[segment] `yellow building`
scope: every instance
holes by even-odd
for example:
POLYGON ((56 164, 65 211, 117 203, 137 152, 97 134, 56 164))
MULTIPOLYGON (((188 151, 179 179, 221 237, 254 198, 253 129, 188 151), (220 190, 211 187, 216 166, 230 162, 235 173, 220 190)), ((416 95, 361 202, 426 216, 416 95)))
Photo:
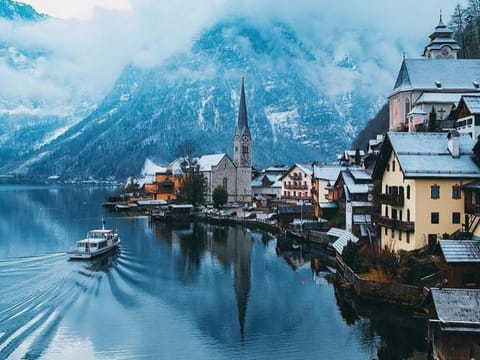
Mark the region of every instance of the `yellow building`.
POLYGON ((412 250, 435 244, 445 234, 451 234, 464 228, 465 211, 462 196, 462 185, 480 178, 480 170, 472 159, 473 140, 467 135, 460 135, 456 130, 449 133, 387 133, 386 138, 373 173, 375 184, 376 213, 374 219, 381 230, 379 236, 382 248, 386 246, 395 250, 412 250))

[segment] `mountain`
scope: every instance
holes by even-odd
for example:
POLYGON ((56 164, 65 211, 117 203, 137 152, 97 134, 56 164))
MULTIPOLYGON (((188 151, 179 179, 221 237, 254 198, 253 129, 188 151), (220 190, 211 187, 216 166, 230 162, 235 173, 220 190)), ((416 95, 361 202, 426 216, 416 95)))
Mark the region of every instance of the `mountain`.
POLYGON ((346 91, 332 95, 328 83, 323 81, 318 70, 328 62, 333 62, 335 70, 361 77, 361 68, 347 56, 334 63, 332 49, 326 58, 317 56, 318 49, 313 49, 300 39, 292 28, 279 21, 260 24, 241 18, 234 18, 218 23, 205 31, 193 42, 190 51, 175 55, 159 66, 147 69, 132 65, 126 67, 110 92, 90 115, 53 140, 16 158, 0 168, 0 172, 46 176, 55 173, 66 178, 87 175, 102 179, 111 175, 123 177, 138 173, 147 158, 165 164, 176 157, 178 144, 187 139, 194 140, 199 154, 225 152, 231 155, 233 148, 232 139, 237 117, 241 78, 245 77, 248 117, 253 140, 254 166, 262 167, 277 163, 291 164, 295 162, 332 161, 336 154, 348 147, 356 133, 377 110, 379 101, 362 92, 346 91))
POLYGON ((8 0, 0 0, 0 18, 11 20, 36 21, 38 21, 46 18, 47 16, 39 13, 34 10, 30 5, 14 1, 8 0))
POLYGON ((74 88, 62 79, 60 84, 54 82, 43 69, 45 62, 53 55, 51 51, 34 45, 29 42, 16 43, 14 33, 21 32, 23 28, 48 19, 48 16, 37 12, 29 5, 9 0, 0 0, 0 20, 5 21, 10 25, 4 28, 11 29, 10 33, 0 33, 0 71, 3 77, 3 87, 0 93, 0 164, 8 165, 25 158, 59 135, 91 112, 94 104, 86 102, 77 103, 75 99, 69 103, 59 100, 52 102, 51 98, 45 95, 47 89, 51 89, 58 85, 63 89, 74 88), (35 87, 43 87, 34 91, 28 91, 35 87), (19 87, 24 82, 24 88, 19 87))

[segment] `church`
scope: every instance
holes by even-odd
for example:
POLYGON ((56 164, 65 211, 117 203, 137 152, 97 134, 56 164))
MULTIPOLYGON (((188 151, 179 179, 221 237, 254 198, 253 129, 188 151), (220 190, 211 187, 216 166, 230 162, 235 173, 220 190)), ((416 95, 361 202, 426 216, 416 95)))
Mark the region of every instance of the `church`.
POLYGON ((205 155, 199 158, 198 163, 200 171, 206 179, 206 194, 205 198, 207 202, 211 202, 214 189, 221 184, 228 192, 228 202, 250 203, 252 199, 252 138, 248 124, 247 109, 246 105, 244 81, 242 78, 238 118, 233 138, 233 161, 226 153, 205 155))
POLYGON ((415 132, 417 126, 428 123, 429 113, 436 111, 436 118, 440 123, 448 119, 450 114, 459 104, 462 95, 480 94, 480 60, 474 59, 457 59, 458 52, 462 49, 453 37, 453 31, 444 24, 440 14, 440 20, 430 37, 430 41, 425 47, 421 58, 410 59, 404 57, 393 89, 389 97, 390 116, 389 121, 389 131, 404 131, 415 132))

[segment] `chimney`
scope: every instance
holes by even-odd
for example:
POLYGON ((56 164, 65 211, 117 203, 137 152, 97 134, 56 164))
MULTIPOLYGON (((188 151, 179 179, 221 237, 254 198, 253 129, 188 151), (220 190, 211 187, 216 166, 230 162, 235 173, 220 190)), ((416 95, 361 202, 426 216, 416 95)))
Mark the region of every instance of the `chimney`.
POLYGON ((453 158, 459 158, 460 156, 460 143, 459 145, 460 139, 460 135, 458 131, 457 130, 453 130, 448 133, 448 149, 453 158))

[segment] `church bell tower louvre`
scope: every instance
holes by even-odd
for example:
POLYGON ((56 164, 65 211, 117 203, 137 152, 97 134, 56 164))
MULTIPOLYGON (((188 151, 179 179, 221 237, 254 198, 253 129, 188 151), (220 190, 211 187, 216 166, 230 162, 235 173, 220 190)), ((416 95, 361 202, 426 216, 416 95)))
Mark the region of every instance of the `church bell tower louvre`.
POLYGON ((242 82, 238 118, 237 124, 234 135, 234 161, 237 168, 237 200, 243 202, 250 202, 252 195, 251 183, 252 179, 252 139, 248 123, 245 95, 244 79, 242 77, 242 82))

